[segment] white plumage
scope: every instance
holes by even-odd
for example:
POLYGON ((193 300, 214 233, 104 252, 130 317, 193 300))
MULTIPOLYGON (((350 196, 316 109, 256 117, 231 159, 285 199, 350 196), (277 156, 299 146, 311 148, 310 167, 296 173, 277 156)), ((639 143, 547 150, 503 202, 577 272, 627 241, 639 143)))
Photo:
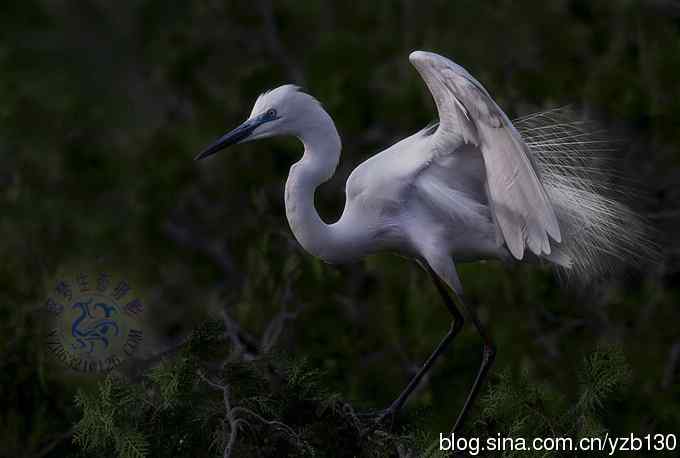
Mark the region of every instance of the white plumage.
POLYGON ((556 242, 561 242, 561 234, 555 213, 528 157, 528 149, 522 138, 507 117, 491 98, 483 87, 466 70, 449 60, 435 54, 419 51, 411 54, 410 59, 429 87, 438 108, 440 123, 434 135, 430 153, 436 156, 455 155, 457 150, 466 145, 474 145, 484 159, 488 204, 492 215, 506 246, 516 259, 521 260, 527 247, 536 255, 550 254, 551 250, 548 235, 556 242))
POLYGON ((562 271, 568 276, 586 280, 594 278, 608 271, 619 263, 633 263, 644 264, 659 258, 659 248, 654 239, 655 230, 643 218, 620 201, 633 198, 634 187, 628 185, 617 176, 613 142, 587 120, 581 120, 567 107, 546 112, 533 114, 516 120, 515 124, 529 148, 531 156, 555 211, 563 234, 563 243, 556 245, 550 260, 563 267, 562 271))
MULTIPOLYGON (((607 195, 607 184, 590 154, 598 151, 601 141, 558 112, 530 116, 513 124, 481 85, 467 71, 447 58, 429 52, 415 51, 409 58, 429 88, 438 110, 439 123, 422 130, 364 161, 350 174, 346 187, 346 205, 340 218, 333 224, 324 223, 314 207, 315 188, 332 177, 340 159, 341 141, 331 117, 313 97, 288 84, 260 95, 247 122, 205 149, 197 158, 207 157, 228 145, 276 135, 291 135, 300 139, 305 149, 301 159, 291 167, 285 190, 286 215, 295 237, 307 251, 328 262, 342 263, 381 251, 391 251, 415 259, 429 271, 453 317, 452 328, 429 360, 388 411, 392 414, 399 409, 427 369, 460 328, 462 317, 441 284, 446 284, 456 293, 454 297, 461 303, 462 288, 454 263, 484 259, 515 261, 543 259, 562 268, 586 275, 601 270, 605 258, 643 257, 654 251, 645 235, 645 225, 635 213, 607 195)), ((472 308, 466 310, 484 341, 484 358, 480 372, 455 426, 461 423, 494 356, 493 345, 472 308)))

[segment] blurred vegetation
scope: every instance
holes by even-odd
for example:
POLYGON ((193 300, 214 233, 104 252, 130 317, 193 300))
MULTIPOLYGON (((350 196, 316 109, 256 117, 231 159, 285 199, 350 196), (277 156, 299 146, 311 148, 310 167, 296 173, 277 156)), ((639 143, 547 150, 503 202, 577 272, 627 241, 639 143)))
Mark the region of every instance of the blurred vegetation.
POLYGON ((80 391, 75 399, 83 415, 74 432, 75 440, 85 452, 131 458, 150 456, 271 456, 347 456, 382 457, 416 441, 380 430, 367 435, 374 419, 363 419, 337 394, 328 392, 321 374, 304 359, 291 359, 279 354, 268 355, 252 360, 231 360, 209 375, 204 373, 205 360, 212 360, 225 345, 223 339, 225 328, 215 323, 208 323, 192 334, 187 347, 172 361, 167 360, 151 369, 139 384, 110 374, 94 391, 80 391))
MULTIPOLYGON (((624 140, 618 163, 642 191, 631 194, 631 203, 659 226, 665 255, 662 264, 631 268, 591 285, 564 288, 550 271, 532 266, 507 267, 494 262, 461 266, 466 295, 489 324, 499 351, 491 380, 468 431, 535 433, 533 426, 512 429, 517 417, 492 402, 494 393, 550 393, 551 423, 573 410, 602 379, 615 381, 621 365, 607 369, 612 376, 575 378, 585 358, 597 358, 602 344, 618 344, 630 370, 625 396, 611 398, 597 414, 597 429, 620 435, 679 431, 680 422, 680 354, 678 246, 680 155, 680 4, 673 0, 428 1, 319 2, 283 0, 167 2, 140 0, 126 2, 25 0, 0 4, 0 368, 0 456, 90 456, 102 453, 83 451, 100 433, 83 427, 99 392, 147 383, 159 414, 196 410, 193 404, 163 407, 163 382, 187 356, 188 336, 215 320, 231 325, 223 348, 232 364, 261 367, 274 351, 285 388, 292 367, 321 376, 308 395, 315 400, 330 397, 361 412, 389 404, 446 331, 449 318, 426 274, 406 260, 384 254, 350 266, 329 266, 309 257, 295 242, 286 223, 282 201, 284 176, 301 151, 296 141, 281 139, 245 145, 205 163, 193 163, 194 153, 246 117, 257 94, 287 81, 302 84, 333 115, 343 139, 343 158, 337 175, 316 194, 321 214, 331 221, 342 209, 344 181, 361 160, 430 122, 435 116, 429 94, 406 58, 412 49, 428 49, 449 56, 476 75, 511 117, 570 103, 588 114, 624 140), (105 380, 64 372, 44 344, 44 303, 51 279, 62 269, 89 269, 102 264, 146 291, 147 337, 140 359, 105 380)), ((468 326, 424 382, 400 419, 395 434, 431 439, 450 429, 478 368, 482 344, 468 326)), ((195 407, 224 408, 220 392, 205 381, 233 386, 235 399, 269 422, 279 417, 286 408, 254 405, 260 394, 283 404, 293 395, 229 381, 202 357, 195 357, 203 372, 191 370, 191 384, 207 397, 195 407)), ((243 433, 242 446, 258 446, 252 435, 279 441, 292 456, 300 445, 333 455, 336 438, 327 438, 327 451, 315 441, 324 437, 310 418, 297 418, 290 432, 251 418, 256 433, 243 433)), ((169 456, 221 455, 220 446, 203 443, 202 448, 168 451, 169 456)), ((148 443, 149 451, 160 455, 158 444, 148 443)), ((333 426, 346 417, 328 415, 333 426)))

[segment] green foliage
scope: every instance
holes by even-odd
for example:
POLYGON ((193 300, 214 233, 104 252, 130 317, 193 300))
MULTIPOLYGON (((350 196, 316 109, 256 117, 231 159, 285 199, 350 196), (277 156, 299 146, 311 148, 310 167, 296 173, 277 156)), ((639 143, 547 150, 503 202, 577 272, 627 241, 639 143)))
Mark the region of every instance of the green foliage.
MULTIPOLYGON (((306 358, 295 358, 282 354, 270 354, 249 360, 227 361, 217 369, 202 367, 195 353, 206 336, 206 328, 216 333, 206 340, 219 345, 220 324, 207 323, 195 332, 180 353, 147 370, 140 381, 111 374, 98 384, 97 389, 77 392, 76 403, 82 413, 74 434, 74 441, 86 452, 106 452, 121 458, 152 456, 312 456, 316 457, 347 456, 378 457, 409 453, 431 457, 445 456, 424 426, 422 417, 396 428, 410 433, 391 433, 381 427, 372 428, 375 417, 357 416, 353 406, 336 393, 329 391, 322 372, 310 365, 306 358)), ((566 397, 525 371, 515 377, 508 368, 498 374, 481 397, 478 416, 466 433, 468 437, 565 437, 602 437, 607 430, 605 413, 608 404, 614 403, 630 381, 631 370, 620 348, 603 345, 585 359, 578 373, 579 391, 574 397, 566 397)), ((508 457, 533 456, 552 457, 545 453, 507 450, 497 456, 508 457)))
POLYGON ((98 390, 91 392, 79 391, 75 399, 76 404, 83 413, 83 417, 76 426, 73 439, 84 451, 97 453, 103 450, 112 449, 119 457, 138 458, 148 456, 150 445, 146 436, 139 430, 140 422, 140 416, 136 406, 143 401, 141 393, 135 385, 123 383, 120 379, 114 376, 108 376, 103 382, 98 385, 98 390))
MULTIPOLYGON (((144 373, 140 381, 111 373, 91 391, 79 390, 75 401, 82 414, 74 434, 74 441, 85 452, 108 454, 122 458, 189 456, 312 456, 316 457, 335 456, 379 457, 393 453, 396 448, 409 445, 409 437, 391 434, 378 428, 367 434, 374 418, 359 419, 352 407, 337 394, 328 391, 323 374, 309 365, 307 360, 278 355, 269 355, 250 360, 225 362, 219 369, 202 367, 195 353, 197 341, 205 337, 205 326, 187 342, 186 347, 175 357, 164 360, 144 373)), ((219 326, 206 326, 218 330, 219 326)))
MULTIPOLYGON (((621 348, 607 345, 598 347, 592 354, 585 358, 578 372, 579 392, 574 396, 567 397, 525 370, 515 377, 508 368, 496 375, 496 381, 490 385, 480 400, 480 415, 470 429, 463 434, 467 437, 479 437, 482 441, 489 437, 522 438, 530 440, 536 437, 549 438, 572 438, 576 440, 585 437, 602 437, 608 431, 606 409, 617 401, 616 396, 622 394, 630 382, 631 370, 621 348)), ((496 456, 505 458, 534 456, 539 457, 564 456, 561 452, 514 450, 505 450, 494 454, 487 451, 487 456, 496 456)), ((436 456, 433 443, 430 448, 431 456, 436 456)))
POLYGON ((602 408, 603 403, 612 393, 630 380, 631 376, 631 370, 625 359, 623 352, 620 348, 599 348, 593 355, 587 358, 582 369, 579 373, 581 392, 578 402, 575 407, 575 411, 581 416, 586 417, 595 413, 602 408))

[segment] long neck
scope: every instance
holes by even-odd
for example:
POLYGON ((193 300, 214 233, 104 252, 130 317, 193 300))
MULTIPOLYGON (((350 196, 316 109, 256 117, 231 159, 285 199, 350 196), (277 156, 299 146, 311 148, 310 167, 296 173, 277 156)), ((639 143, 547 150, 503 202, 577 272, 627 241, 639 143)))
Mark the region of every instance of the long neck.
POLYGON ((285 186, 285 201, 286 213, 289 224, 298 242, 310 253, 322 259, 329 261, 337 250, 335 246, 338 241, 335 236, 333 226, 326 224, 321 218, 315 208, 314 201, 315 190, 321 184, 329 180, 335 172, 339 161, 341 149, 341 141, 332 119, 326 112, 321 109, 313 125, 309 125, 296 134, 304 145, 304 153, 302 159, 292 166, 285 186))

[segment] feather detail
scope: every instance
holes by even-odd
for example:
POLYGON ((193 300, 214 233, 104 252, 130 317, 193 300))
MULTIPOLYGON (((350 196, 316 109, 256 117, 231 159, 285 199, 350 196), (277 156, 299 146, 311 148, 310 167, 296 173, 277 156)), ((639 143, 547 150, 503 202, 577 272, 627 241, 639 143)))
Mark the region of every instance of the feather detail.
POLYGON ((654 229, 644 218, 621 202, 636 192, 631 182, 615 184, 617 176, 612 163, 616 144, 606 137, 592 122, 579 119, 576 113, 566 107, 553 110, 534 114, 515 120, 514 125, 520 133, 529 149, 531 158, 555 210, 563 236, 563 242, 553 247, 544 258, 568 270, 569 274, 584 279, 603 274, 612 269, 619 262, 634 263, 654 261, 659 258, 659 249, 654 240, 654 229))

